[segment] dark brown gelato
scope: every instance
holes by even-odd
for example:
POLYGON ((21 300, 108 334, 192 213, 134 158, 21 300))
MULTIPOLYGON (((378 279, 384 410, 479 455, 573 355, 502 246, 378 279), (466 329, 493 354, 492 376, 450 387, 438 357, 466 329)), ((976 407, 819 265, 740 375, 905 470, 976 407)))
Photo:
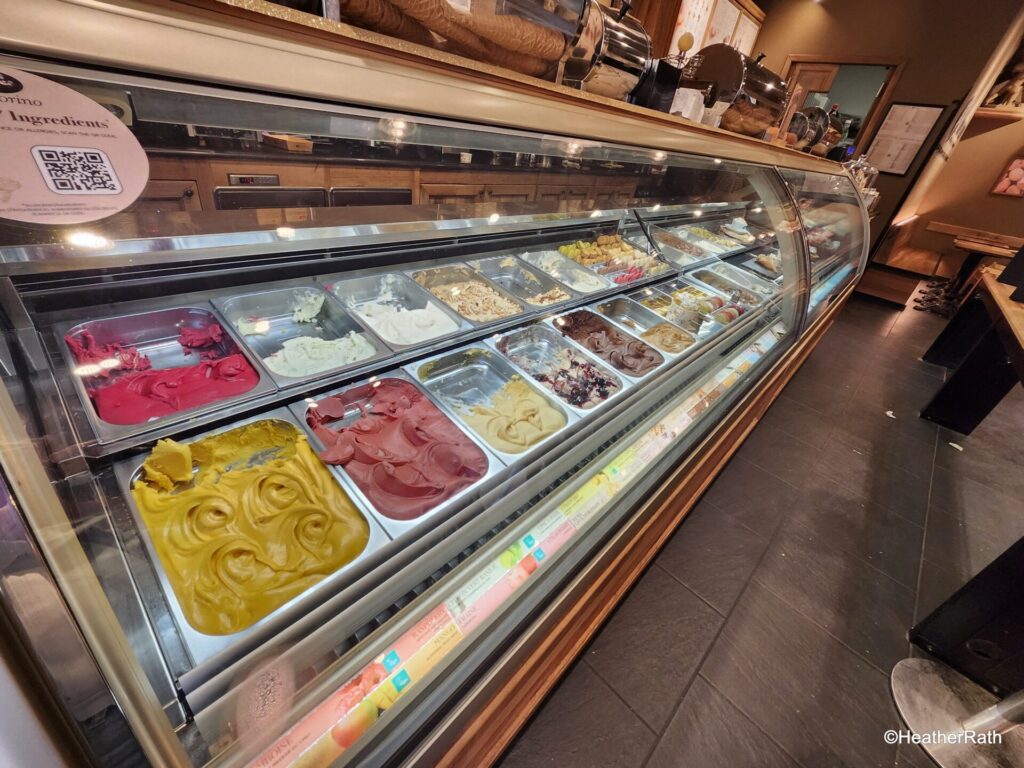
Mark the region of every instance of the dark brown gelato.
POLYGON ((562 334, 572 339, 610 364, 615 368, 631 376, 641 376, 659 366, 665 359, 653 347, 621 331, 599 316, 589 311, 580 310, 556 319, 555 324, 562 334))

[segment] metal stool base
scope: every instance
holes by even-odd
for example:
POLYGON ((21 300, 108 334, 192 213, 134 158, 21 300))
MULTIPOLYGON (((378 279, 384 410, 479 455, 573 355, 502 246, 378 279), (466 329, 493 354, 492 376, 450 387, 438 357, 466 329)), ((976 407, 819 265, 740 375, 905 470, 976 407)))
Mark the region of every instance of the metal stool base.
MULTIPOLYGON (((926 659, 911 658, 900 661, 891 672, 891 689, 897 710, 911 732, 920 735, 936 733, 955 733, 963 731, 962 722, 998 702, 994 695, 942 664, 926 659)), ((1002 744, 952 743, 919 744, 941 768, 1012 768, 1024 766, 1024 729, 1018 728, 1002 733, 1002 744)))

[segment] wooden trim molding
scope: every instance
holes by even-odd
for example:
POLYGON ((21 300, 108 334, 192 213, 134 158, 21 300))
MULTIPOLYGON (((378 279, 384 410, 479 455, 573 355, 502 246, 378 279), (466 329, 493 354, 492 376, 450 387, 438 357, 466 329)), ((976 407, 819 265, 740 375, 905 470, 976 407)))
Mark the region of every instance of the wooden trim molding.
POLYGON ((789 353, 788 357, 760 385, 757 394, 721 426, 708 443, 666 478, 645 508, 632 518, 632 526, 595 557, 600 566, 588 569, 593 578, 576 580, 562 595, 566 609, 546 619, 542 616, 528 632, 538 639, 516 662, 513 673, 494 687, 491 694, 470 692, 460 708, 473 711, 436 764, 442 768, 493 765, 632 587, 757 423, 820 340, 852 292, 852 285, 829 309, 823 321, 789 353))

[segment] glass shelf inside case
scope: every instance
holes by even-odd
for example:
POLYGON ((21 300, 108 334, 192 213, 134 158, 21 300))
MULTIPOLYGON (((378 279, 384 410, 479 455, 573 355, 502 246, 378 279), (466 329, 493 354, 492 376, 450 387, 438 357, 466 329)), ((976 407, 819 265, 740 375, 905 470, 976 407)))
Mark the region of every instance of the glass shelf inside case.
POLYGON ((315 748, 331 759, 344 748, 367 749, 402 697, 417 699, 425 681, 475 642, 508 642, 497 628, 505 614, 548 569, 579 567, 598 540, 743 396, 797 335, 806 297, 799 218, 780 175, 766 166, 279 99, 142 78, 70 71, 48 75, 97 99, 114 94, 132 109, 122 117, 149 155, 151 184, 131 209, 88 225, 31 227, 0 221, 0 267, 9 283, 7 317, 21 317, 13 352, 19 361, 5 380, 119 626, 143 681, 193 762, 279 764, 315 748))
POLYGON ((809 298, 808 319, 812 323, 843 290, 856 278, 867 247, 868 227, 866 210, 862 206, 855 186, 847 176, 782 170, 782 175, 796 200, 802 224, 811 266, 811 289, 809 298))

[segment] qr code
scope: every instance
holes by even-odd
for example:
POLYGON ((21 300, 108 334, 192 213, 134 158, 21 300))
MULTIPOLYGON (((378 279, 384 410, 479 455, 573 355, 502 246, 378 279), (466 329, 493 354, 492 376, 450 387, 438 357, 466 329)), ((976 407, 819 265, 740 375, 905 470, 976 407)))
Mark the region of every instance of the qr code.
POLYGON ((91 148, 37 146, 32 148, 32 155, 49 189, 58 194, 112 195, 122 193, 122 186, 106 154, 102 150, 91 148))

